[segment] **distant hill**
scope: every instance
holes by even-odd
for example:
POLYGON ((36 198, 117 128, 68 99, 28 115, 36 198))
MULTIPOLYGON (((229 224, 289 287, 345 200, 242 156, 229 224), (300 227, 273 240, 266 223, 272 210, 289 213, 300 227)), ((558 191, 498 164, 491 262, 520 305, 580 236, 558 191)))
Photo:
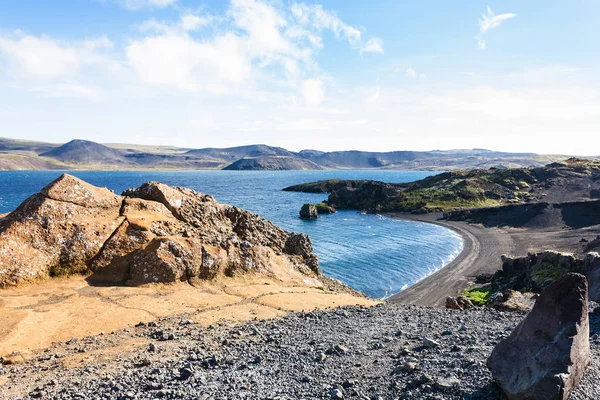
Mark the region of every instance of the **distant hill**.
POLYGON ((124 152, 93 142, 85 140, 73 140, 61 146, 40 154, 41 157, 45 157, 52 158, 65 163, 104 165, 105 164, 117 165, 122 164, 128 164, 124 157, 124 152))
POLYGON ((15 169, 221 169, 253 170, 310 169, 385 169, 408 170, 431 170, 448 171, 464 169, 515 168, 543 166, 551 162, 566 160, 568 156, 556 155, 540 155, 532 153, 510 153, 481 149, 468 149, 448 150, 371 152, 355 150, 326 152, 312 149, 293 152, 280 147, 269 146, 264 144, 249 145, 224 148, 211 148, 193 149, 142 144, 101 144, 85 140, 73 140, 65 144, 57 144, 4 138, 0 138, 0 170, 15 169))
POLYGON ((231 162, 238 160, 245 157, 287 156, 295 158, 296 154, 280 147, 274 147, 260 144, 256 145, 241 146, 226 148, 210 148, 189 150, 185 155, 192 155, 198 157, 208 158, 216 160, 221 160, 231 162))
POLYGON ((242 158, 222 169, 226 170, 319 170, 324 168, 309 160, 302 159, 297 157, 287 156, 273 156, 269 157, 242 158))

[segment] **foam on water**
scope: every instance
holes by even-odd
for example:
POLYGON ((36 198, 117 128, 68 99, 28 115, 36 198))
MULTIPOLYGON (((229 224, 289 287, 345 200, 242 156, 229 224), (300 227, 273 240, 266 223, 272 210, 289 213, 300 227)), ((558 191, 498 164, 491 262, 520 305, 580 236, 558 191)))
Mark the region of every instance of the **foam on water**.
MULTIPOLYGON (((370 179, 391 182, 403 182, 421 179, 433 173, 418 171, 289 171, 267 172, 215 171, 109 171, 74 171, 70 173, 95 185, 108 187, 118 193, 127 188, 136 187, 147 181, 158 181, 171 185, 184 186, 212 195, 220 202, 232 204, 259 214, 288 230, 307 233, 311 237, 324 272, 373 297, 384 298, 407 288, 452 261, 462 250, 462 239, 458 234, 440 226, 424 223, 395 220, 381 215, 366 214, 354 211, 340 211, 336 214, 324 215, 315 221, 305 221, 298 218, 298 212, 302 204, 308 202, 314 203, 326 199, 327 195, 285 192, 280 189, 293 184, 324 179, 370 179)), ((60 175, 62 171, 0 171, 0 213, 11 211, 29 196, 60 175)))

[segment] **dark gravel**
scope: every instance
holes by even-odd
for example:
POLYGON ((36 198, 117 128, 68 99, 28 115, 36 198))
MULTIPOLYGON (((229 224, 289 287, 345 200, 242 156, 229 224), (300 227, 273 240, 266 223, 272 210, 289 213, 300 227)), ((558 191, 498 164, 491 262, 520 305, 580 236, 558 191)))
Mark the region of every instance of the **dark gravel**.
MULTIPOLYGON (((492 311, 455 311, 390 304, 369 308, 353 307, 324 312, 296 313, 281 319, 250 323, 233 327, 221 326, 201 327, 181 317, 168 318, 110 334, 58 344, 27 363, 0 367, 0 373, 8 377, 3 398, 18 398, 15 393, 28 398, 61 399, 151 399, 155 398, 224 399, 326 399, 345 398, 368 399, 500 399, 504 398, 492 381, 485 362, 494 345, 511 331, 525 315, 492 311), (91 363, 80 368, 66 369, 61 362, 62 357, 101 348, 109 344, 136 337, 149 339, 150 343, 134 353, 108 361, 91 363)), ((592 341, 593 364, 572 399, 600 399, 600 340, 594 335, 592 341)), ((600 327, 600 317, 592 316, 592 334, 600 327)))

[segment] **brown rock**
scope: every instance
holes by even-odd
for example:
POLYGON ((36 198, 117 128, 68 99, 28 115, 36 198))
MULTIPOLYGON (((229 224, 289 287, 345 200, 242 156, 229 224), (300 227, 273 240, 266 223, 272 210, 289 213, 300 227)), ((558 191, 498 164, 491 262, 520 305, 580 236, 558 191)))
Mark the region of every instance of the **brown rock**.
POLYGON ((588 291, 586 278, 581 274, 570 273, 560 278, 544 289, 531 312, 515 329, 508 338, 501 341, 493 351, 487 363, 495 380, 510 400, 516 399, 547 400, 555 399, 566 400, 575 386, 579 383, 586 368, 591 362, 589 339, 588 300, 588 291))
POLYGON ((523 293, 509 289, 505 289, 504 291, 497 293, 488 300, 486 307, 495 309, 499 311, 514 312, 531 310, 534 305, 538 295, 531 293, 523 293))
POLYGON ((310 239, 306 235, 287 232, 259 216, 235 207, 218 203, 212 197, 188 189, 151 182, 124 192, 125 197, 118 196, 106 189, 99 189, 71 176, 64 175, 27 200, 14 212, 0 220, 0 288, 51 275, 78 273, 93 273, 88 279, 106 282, 126 282, 134 285, 195 279, 215 279, 218 275, 237 276, 248 274, 258 274, 278 279, 289 279, 293 273, 322 278, 310 239))
POLYGON ((458 296, 456 297, 447 297, 445 306, 447 309, 464 310, 474 308, 474 306, 470 299, 464 296, 458 296))
POLYGON ((122 198, 106 189, 97 188, 73 177, 63 175, 48 185, 39 193, 28 198, 14 211, 0 221, 0 288, 42 278, 49 275, 54 276, 87 271, 87 261, 96 255, 104 243, 124 220, 120 213, 122 198), (72 192, 72 199, 67 194, 72 192))

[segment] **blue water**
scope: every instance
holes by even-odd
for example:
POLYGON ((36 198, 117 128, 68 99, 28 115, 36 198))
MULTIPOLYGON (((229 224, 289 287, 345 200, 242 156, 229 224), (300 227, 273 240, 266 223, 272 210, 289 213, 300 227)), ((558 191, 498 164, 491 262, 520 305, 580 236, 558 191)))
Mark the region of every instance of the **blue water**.
MULTIPOLYGON (((286 192, 280 191, 284 187, 309 181, 337 178, 344 179, 370 179, 391 182, 404 182, 416 180, 429 176, 432 172, 410 171, 288 171, 266 172, 231 171, 180 171, 174 172, 152 171, 71 171, 70 173, 96 186, 107 187, 118 193, 127 188, 136 187, 147 181, 157 181, 171 185, 184 186, 213 195, 218 201, 235 205, 259 214, 287 230, 306 233, 311 237, 323 271, 372 297, 382 298, 398 292, 414 283, 448 263, 462 251, 462 240, 458 234, 439 226, 415 222, 399 221, 378 215, 364 214, 354 211, 340 211, 336 214, 321 216, 315 221, 306 221, 299 219, 298 212, 302 204, 309 202, 314 203, 326 199, 327 195, 286 192)), ((2 171, 0 175, 0 213, 11 211, 30 195, 35 193, 63 172, 57 171, 2 171)))

